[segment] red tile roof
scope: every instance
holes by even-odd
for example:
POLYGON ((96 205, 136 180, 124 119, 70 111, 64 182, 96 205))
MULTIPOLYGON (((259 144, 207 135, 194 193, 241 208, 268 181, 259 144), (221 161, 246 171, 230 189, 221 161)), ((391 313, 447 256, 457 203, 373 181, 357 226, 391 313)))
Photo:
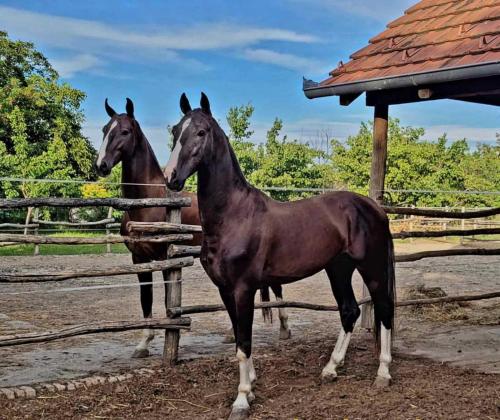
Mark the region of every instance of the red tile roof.
POLYGON ((500 0, 423 0, 407 10, 403 16, 389 23, 386 30, 370 40, 370 44, 350 56, 351 60, 345 64, 340 63, 338 67, 331 72, 328 79, 320 83, 320 87, 341 85, 383 78, 403 76, 419 73, 436 71, 487 63, 500 63, 500 0))

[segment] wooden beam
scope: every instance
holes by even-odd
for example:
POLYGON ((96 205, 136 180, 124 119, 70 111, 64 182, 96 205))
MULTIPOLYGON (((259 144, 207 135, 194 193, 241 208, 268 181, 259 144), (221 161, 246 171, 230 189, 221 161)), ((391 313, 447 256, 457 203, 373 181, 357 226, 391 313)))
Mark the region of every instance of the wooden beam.
POLYGON ((383 202, 383 194, 385 177, 387 153, 388 125, 388 105, 376 105, 374 111, 373 140, 373 147, 371 168, 370 181, 370 187, 369 196, 382 206, 383 202))
POLYGON ((339 95, 339 102, 341 106, 348 106, 353 102, 360 96, 361 96, 362 92, 354 94, 339 95))
POLYGON ((176 197, 162 198, 128 199, 122 198, 99 198, 91 199, 69 198, 38 198, 16 199, 0 199, 0 209, 8 209, 34 207, 111 207, 122 210, 128 210, 140 208, 165 207, 189 207, 191 204, 191 199, 188 197, 174 196, 176 197))
POLYGON ((500 207, 492 208, 484 210, 465 212, 449 212, 441 210, 425 209, 405 207, 383 206, 384 211, 389 214, 410 215, 454 219, 467 219, 482 218, 500 214, 500 207))
MULTIPOLYGON (((182 277, 182 271, 180 267, 176 269, 174 268, 168 270, 166 276, 166 280, 170 282, 166 284, 165 301, 166 310, 172 307, 178 307, 182 305, 182 285, 181 281, 182 277)), ((163 364, 172 366, 176 364, 178 357, 178 353, 180 337, 180 330, 172 331, 165 331, 164 351, 163 356, 163 364)), ((169 212, 167 221, 174 225, 181 226, 181 212, 180 208, 172 208, 169 212)), ((172 319, 176 317, 168 317, 172 319)), ((192 259, 194 257, 187 257, 192 259)), ((170 261, 176 261, 174 259, 170 261)))
POLYGON ((41 333, 18 334, 5 336, 0 336, 0 347, 14 346, 33 343, 47 342, 70 337, 100 333, 124 331, 134 330, 147 328, 158 329, 172 330, 189 329, 191 321, 189 318, 176 318, 175 320, 171 319, 163 319, 132 321, 115 321, 86 325, 78 325, 56 331, 52 331, 41 333))
POLYGON ((56 270, 51 271, 15 272, 10 273, 0 272, 0 283, 15 283, 36 282, 59 281, 67 280, 75 278, 80 278, 99 277, 121 275, 134 274, 175 269, 193 265, 194 261, 193 257, 185 257, 147 263, 135 264, 123 264, 118 266, 103 268, 80 268, 66 271, 56 270))
MULTIPOLYGON (((381 206, 383 202, 387 154, 388 124, 388 113, 389 109, 388 105, 377 105, 374 109, 373 142, 373 147, 371 167, 369 196, 381 206)), ((361 327, 367 329, 371 329, 373 325, 373 305, 368 303, 362 306, 361 313, 361 327)), ((362 296, 365 300, 370 296, 369 292, 365 284, 363 284, 362 296)))
POLYGON ((497 104, 500 93, 500 76, 479 79, 455 81, 451 82, 424 86, 417 86, 395 89, 372 91, 366 93, 366 103, 368 106, 401 104, 443 99, 454 99, 472 102, 477 102, 491 104, 497 104))

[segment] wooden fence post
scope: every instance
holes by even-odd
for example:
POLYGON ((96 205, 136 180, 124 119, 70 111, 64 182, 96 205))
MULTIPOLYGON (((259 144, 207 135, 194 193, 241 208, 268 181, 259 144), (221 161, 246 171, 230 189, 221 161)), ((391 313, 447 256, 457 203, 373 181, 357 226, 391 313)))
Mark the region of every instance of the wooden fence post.
MULTIPOLYGON (((167 281, 172 282, 166 284, 165 305, 167 310, 173 307, 180 307, 182 299, 182 269, 171 269, 173 270, 168 270, 167 281)), ((180 330, 165 330, 165 339, 163 359, 163 364, 171 366, 177 362, 180 336, 180 330)), ((181 207, 169 209, 170 214, 168 218, 170 223, 181 223, 181 207)))
MULTIPOLYGON (((112 218, 113 209, 114 208, 110 206, 108 210, 107 219, 108 219, 112 218)), ((112 244, 110 243, 109 242, 106 246, 106 253, 108 253, 108 254, 112 252, 112 244)), ((106 233, 107 237, 111 233, 109 223, 107 223, 106 226, 106 233)))
MULTIPOLYGON (((40 246, 39 244, 35 244, 34 251, 34 255, 36 256, 40 254, 40 246)), ((39 209, 37 208, 34 209, 33 219, 38 220, 39 216, 39 209)), ((34 230, 34 235, 38 235, 38 227, 35 227, 34 230)))
POLYGON ((25 236, 28 235, 29 231, 28 225, 29 225, 32 218, 33 208, 34 207, 28 207, 25 222, 24 234, 25 236))
MULTIPOLYGON (((375 105, 374 110, 373 147, 371 167, 369 193, 370 197, 376 201, 379 205, 383 205, 384 191, 384 185, 386 168, 387 152, 388 128, 388 114, 389 108, 387 104, 375 105)), ((373 328, 373 306, 370 302, 361 306, 361 327, 369 330, 373 328)), ((363 298, 368 298, 370 295, 366 286, 363 282, 363 298)))

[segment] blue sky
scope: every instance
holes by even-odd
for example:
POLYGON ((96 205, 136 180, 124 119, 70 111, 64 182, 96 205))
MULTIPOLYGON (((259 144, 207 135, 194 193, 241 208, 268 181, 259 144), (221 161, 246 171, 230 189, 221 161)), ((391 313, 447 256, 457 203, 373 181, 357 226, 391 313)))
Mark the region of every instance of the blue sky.
MULTIPOLYGON (((342 140, 357 131, 360 122, 372 119, 372 109, 365 106, 363 97, 348 107, 340 107, 337 98, 306 99, 302 92, 302 75, 317 81, 325 79, 328 73, 340 60, 347 61, 349 54, 364 46, 369 38, 383 30, 387 21, 398 16, 416 0, 321 0, 185 1, 96 1, 72 2, 64 0, 38 1, 0 1, 0 29, 7 31, 12 38, 31 41, 49 58, 64 80, 87 93, 84 109, 87 120, 83 131, 97 147, 102 139, 101 127, 108 121, 102 104, 106 96, 117 111, 123 111, 127 95, 134 100, 137 118, 163 164, 168 156, 166 126, 177 122, 180 115, 178 104, 180 93, 187 92, 193 106, 198 104, 201 89, 209 96, 214 114, 222 123, 229 107, 250 102, 256 107, 253 122, 254 141, 262 141, 274 118, 279 116, 284 122, 284 133, 304 141, 315 141, 322 132, 342 140)), ((500 130, 499 108, 449 101, 391 107, 391 115, 400 118, 404 124, 425 127, 428 139, 435 139, 446 131, 450 139, 468 137, 473 145, 476 141, 491 142, 500 130)))

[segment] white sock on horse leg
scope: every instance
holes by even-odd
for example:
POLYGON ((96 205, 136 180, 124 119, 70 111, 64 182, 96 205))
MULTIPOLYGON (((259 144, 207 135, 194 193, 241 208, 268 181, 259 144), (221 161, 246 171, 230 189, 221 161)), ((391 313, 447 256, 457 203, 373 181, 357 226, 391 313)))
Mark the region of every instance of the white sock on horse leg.
MULTIPOLYGON (((153 340, 154 336, 154 330, 149 328, 147 328, 142 330, 142 338, 138 345, 136 347, 136 351, 147 350, 150 342, 153 340)), ((144 318, 146 319, 150 319, 153 317, 151 316, 144 318)))
POLYGON ((391 351, 391 329, 386 329, 383 324, 381 324, 380 333, 380 364, 378 369, 377 376, 388 379, 391 379, 391 376, 389 372, 389 366, 392 360, 391 351))
POLYGON ((236 355, 239 363, 240 382, 238 388, 238 394, 236 399, 233 404, 233 409, 242 410, 249 410, 249 403, 254 397, 251 390, 250 369, 250 363, 252 363, 242 350, 238 348, 236 355))
POLYGON ((336 370, 338 366, 343 364, 346 353, 351 338, 352 332, 346 333, 342 327, 340 332, 335 346, 328 363, 325 367, 322 372, 322 377, 331 376, 337 376, 336 370))

